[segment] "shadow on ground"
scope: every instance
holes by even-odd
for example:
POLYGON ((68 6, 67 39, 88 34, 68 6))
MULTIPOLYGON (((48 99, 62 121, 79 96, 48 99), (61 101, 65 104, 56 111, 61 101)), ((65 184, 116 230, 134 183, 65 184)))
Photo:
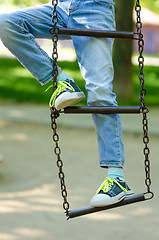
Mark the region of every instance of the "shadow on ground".
MULTIPOLYGON (((61 240, 64 238, 67 240, 94 240, 98 238, 102 239, 127 240, 141 239, 146 240, 150 239, 155 240, 159 240, 159 215, 158 200, 159 196, 158 189, 158 171, 159 167, 158 154, 158 150, 159 136, 151 136, 150 146, 151 150, 152 182, 152 188, 155 193, 155 197, 153 200, 135 204, 116 209, 85 216, 67 221, 63 212, 58 179, 57 174, 56 160, 53 151, 52 134, 49 124, 19 122, 1 117, 0 122, 0 153, 4 156, 4 160, 0 165, 0 240, 49 240, 56 239, 61 240)), ((98 168, 98 157, 96 139, 94 129, 62 127, 59 127, 60 141, 68 191, 68 199, 72 208, 84 207, 88 205, 91 198, 101 182, 105 178, 106 170, 98 168)), ((142 150, 143 146, 142 139, 142 135, 135 133, 124 133, 125 151, 126 158, 125 173, 128 183, 136 193, 140 193, 145 192, 144 180, 145 176, 144 170, 142 150)))

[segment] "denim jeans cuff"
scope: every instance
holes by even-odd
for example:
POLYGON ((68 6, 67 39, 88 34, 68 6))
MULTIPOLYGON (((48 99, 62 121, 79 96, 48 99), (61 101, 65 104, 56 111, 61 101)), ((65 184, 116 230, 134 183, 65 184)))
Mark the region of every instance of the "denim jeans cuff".
MULTIPOLYGON (((42 86, 46 84, 53 79, 53 75, 51 74, 47 79, 43 80, 39 80, 37 79, 42 86)), ((58 65, 58 71, 62 70, 61 69, 58 65)))
POLYGON ((109 160, 108 161, 106 160, 101 160, 100 163, 100 167, 104 168, 108 168, 109 166, 116 167, 122 167, 123 169, 124 165, 124 160, 111 160, 113 161, 109 160))

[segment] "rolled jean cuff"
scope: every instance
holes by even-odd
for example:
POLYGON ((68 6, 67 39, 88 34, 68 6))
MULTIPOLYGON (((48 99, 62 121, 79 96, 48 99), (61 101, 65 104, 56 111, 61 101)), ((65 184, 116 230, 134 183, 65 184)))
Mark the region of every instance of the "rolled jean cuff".
POLYGON ((104 168, 108 168, 110 166, 115 167, 119 167, 123 168, 124 166, 124 161, 122 160, 114 160, 116 161, 112 160, 113 161, 110 160, 106 161, 108 160, 103 160, 101 161, 100 162, 100 167, 104 168))
MULTIPOLYGON (((52 75, 48 76, 49 77, 44 80, 38 80, 37 78, 38 81, 42 86, 46 84, 53 79, 53 75, 51 74, 52 75)), ((58 65, 58 73, 61 69, 58 65)))

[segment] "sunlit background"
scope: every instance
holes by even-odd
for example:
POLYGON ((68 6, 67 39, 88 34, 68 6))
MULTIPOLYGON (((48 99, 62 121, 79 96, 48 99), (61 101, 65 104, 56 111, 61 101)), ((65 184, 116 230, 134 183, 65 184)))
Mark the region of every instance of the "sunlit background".
MULTIPOLYGON (((144 60, 145 85, 147 89, 147 94, 145 98, 146 103, 150 108, 149 118, 150 152, 151 167, 152 189, 155 193, 155 198, 152 200, 90 215, 72 220, 66 221, 63 209, 54 151, 54 145, 52 141, 52 132, 50 128, 50 113, 48 104, 51 92, 44 92, 48 85, 42 87, 35 79, 14 57, 4 46, 0 40, 0 240, 78 240, 93 240, 97 239, 128 240, 140 239, 147 240, 159 240, 159 214, 158 201, 159 197, 158 184, 159 154, 158 150, 159 140, 159 40, 159 0, 141 0, 142 10, 143 31, 145 41, 144 52, 145 62, 144 60)), ((106 170, 98 168, 98 152, 95 132, 91 116, 75 115, 61 115, 58 121, 58 132, 60 136, 60 142, 68 192, 68 198, 71 209, 88 206, 90 200, 106 175, 106 170)), ((136 194, 145 192, 145 180, 143 146, 142 116, 130 115, 122 115, 123 133, 126 163, 125 168, 125 175, 128 182, 136 194)), ((115 47, 114 56, 115 71, 118 78, 123 77, 119 82, 115 80, 119 93, 118 99, 119 105, 140 105, 138 97, 140 91, 138 62, 137 43, 133 41, 128 64, 129 59, 121 59, 131 70, 131 75, 126 75, 128 69, 123 64, 119 70, 115 59, 121 50, 115 47), (124 95, 127 89, 122 87, 125 83, 130 82, 132 96, 124 95)), ((85 82, 80 73, 72 41, 68 41, 59 41, 58 46, 59 57, 58 62, 62 69, 72 76, 81 89, 85 92, 85 82)), ((47 3, 47 0, 0 0, 0 13, 8 13, 23 8, 47 3)), ((122 8, 116 7, 117 16, 123 16, 120 28, 127 31, 125 24, 129 24, 123 17, 132 10, 124 7, 128 0, 120 0, 117 4, 122 4, 122 8)), ((44 39, 36 39, 51 58, 52 55, 52 42, 44 39)), ((135 31, 136 14, 133 10, 132 18, 133 26, 131 30, 135 31)), ((81 104, 86 105, 86 99, 81 104)), ((126 48, 128 42, 124 42, 126 48)))

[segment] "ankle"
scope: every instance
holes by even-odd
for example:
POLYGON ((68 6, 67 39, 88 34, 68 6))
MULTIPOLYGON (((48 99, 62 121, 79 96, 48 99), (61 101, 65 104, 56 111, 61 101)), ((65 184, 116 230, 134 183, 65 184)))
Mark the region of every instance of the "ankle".
POLYGON ((58 73, 58 76, 57 77, 64 71, 60 70, 58 73))
POLYGON ((123 181, 125 181, 124 175, 123 172, 123 168, 113 167, 109 167, 108 170, 108 177, 111 178, 116 179, 114 178, 119 178, 123 181))
POLYGON ((58 81, 65 81, 69 79, 69 80, 73 80, 72 77, 71 77, 63 71, 61 69, 58 75, 57 80, 58 81))

